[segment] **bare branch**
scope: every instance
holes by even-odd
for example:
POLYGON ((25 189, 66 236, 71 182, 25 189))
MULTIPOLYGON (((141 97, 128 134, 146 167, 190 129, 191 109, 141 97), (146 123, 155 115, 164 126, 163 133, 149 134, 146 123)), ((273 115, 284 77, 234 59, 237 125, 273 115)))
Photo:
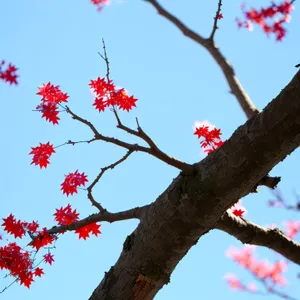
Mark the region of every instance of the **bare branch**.
POLYGON ((278 229, 272 229, 264 228, 249 221, 245 219, 234 216, 232 213, 225 212, 218 223, 217 222, 216 228, 225 232, 235 237, 243 243, 267 247, 279 253, 288 259, 299 265, 300 265, 300 244, 299 244, 288 238, 278 229))
POLYGON ((88 198, 91 202, 93 206, 97 207, 101 213, 104 213, 106 210, 96 201, 92 195, 92 191, 93 187, 97 184, 100 179, 107 170, 112 169, 127 159, 133 152, 133 150, 129 150, 122 158, 115 162, 103 168, 101 168, 101 170, 97 177, 95 179, 87 189, 88 193, 88 198))
POLYGON ((93 214, 77 222, 67 225, 55 226, 48 230, 49 235, 50 234, 57 234, 66 231, 73 231, 89 224, 97 222, 106 222, 113 223, 113 222, 126 220, 133 219, 141 219, 143 215, 146 211, 149 205, 146 205, 142 207, 138 207, 124 211, 119 212, 115 213, 111 213, 105 210, 105 211, 95 214, 93 214))
POLYGON ((177 27, 186 36, 202 46, 210 53, 222 70, 225 77, 230 87, 231 92, 237 99, 248 119, 260 112, 254 105, 246 92, 237 78, 231 64, 227 61, 218 48, 211 39, 202 37, 202 36, 188 28, 184 23, 164 9, 156 0, 143 0, 153 5, 156 9, 158 13, 167 19, 177 27))
POLYGON ((115 138, 105 136, 99 133, 95 127, 92 123, 82 118, 70 110, 70 108, 66 106, 66 111, 71 115, 73 119, 77 120, 90 128, 94 134, 95 140, 100 140, 111 143, 131 151, 137 151, 147 153, 157 158, 170 165, 179 169, 187 174, 192 174, 194 169, 192 165, 189 164, 172 157, 161 151, 155 151, 150 148, 141 146, 138 144, 131 144, 115 138))
POLYGON ((68 141, 64 143, 54 147, 54 149, 67 145, 73 145, 73 146, 77 144, 84 143, 88 143, 86 144, 93 143, 91 142, 98 140, 95 138, 93 138, 89 140, 75 141, 68 140, 68 141))
POLYGON ((214 38, 216 31, 218 28, 217 24, 219 19, 220 14, 221 12, 222 0, 219 0, 218 5, 218 6, 215 17, 214 18, 214 22, 212 31, 210 36, 209 38, 212 42, 214 39, 214 38))
POLYGON ((71 115, 73 119, 77 120, 82 123, 89 127, 92 131, 93 132, 95 137, 99 135, 100 135, 100 134, 91 122, 80 117, 71 111, 69 107, 67 105, 65 108, 67 113, 71 115))
MULTIPOLYGON (((122 123, 117 111, 114 106, 112 109, 117 121, 117 128, 121 129, 129 133, 142 139, 147 142, 151 149, 156 151, 158 152, 162 152, 155 144, 151 138, 144 132, 140 126, 137 118, 136 117, 137 127, 138 131, 132 129, 126 126, 122 123)), ((99 53, 99 54, 105 62, 107 71, 106 77, 108 82, 110 81, 110 71, 109 60, 107 55, 106 46, 104 41, 102 38, 104 55, 103 55, 99 53)))
POLYGON ((100 52, 98 52, 102 59, 105 61, 107 70, 106 76, 107 80, 107 82, 110 82, 110 69, 109 62, 107 54, 105 42, 103 38, 102 37, 102 41, 104 54, 103 56, 100 52))

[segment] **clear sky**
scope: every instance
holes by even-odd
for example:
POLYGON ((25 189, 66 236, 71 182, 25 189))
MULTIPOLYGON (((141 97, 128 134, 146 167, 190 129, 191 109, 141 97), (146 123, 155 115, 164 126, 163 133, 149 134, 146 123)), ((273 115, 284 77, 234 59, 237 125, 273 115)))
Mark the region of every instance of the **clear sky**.
MULTIPOLYGON (((89 80, 106 74, 105 65, 97 53, 102 50, 101 39, 105 38, 111 67, 111 77, 117 85, 124 87, 138 98, 137 108, 129 113, 120 113, 125 124, 134 126, 136 115, 143 127, 165 152, 189 163, 201 160, 199 141, 193 135, 192 125, 197 120, 208 120, 222 130, 224 139, 228 139, 236 128, 245 122, 245 117, 236 100, 231 94, 219 68, 204 49, 184 37, 175 27, 159 16, 151 6, 143 1, 132 0, 116 1, 99 13, 89 1, 29 0, 25 1, 1 1, 0 35, 1 39, 0 58, 14 63, 19 69, 19 84, 16 88, 0 82, 1 158, 0 162, 1 218, 11 213, 23 220, 37 220, 43 226, 52 227, 55 209, 70 203, 83 217, 95 212, 90 206, 84 191, 68 199, 59 189, 65 175, 78 169, 93 180, 101 168, 121 157, 125 151, 114 146, 99 142, 93 144, 61 147, 51 159, 51 165, 45 170, 31 165, 30 147, 50 141, 55 146, 69 140, 80 140, 92 138, 91 132, 81 124, 74 121, 66 114, 62 114, 59 127, 42 120, 39 112, 33 112, 40 99, 36 94, 38 85, 50 81, 70 95, 69 105, 77 113, 93 122, 101 132, 135 142, 134 138, 120 133, 115 127, 115 120, 109 111, 99 114, 92 106, 93 99, 88 88, 89 80)), ((300 62, 300 46, 299 39, 300 17, 298 9, 293 12, 287 35, 282 43, 275 42, 273 37, 267 38, 258 27, 252 32, 237 29, 234 17, 241 16, 239 0, 224 1, 223 16, 215 39, 224 54, 233 65, 240 80, 257 107, 261 109, 279 93, 296 72, 294 65, 300 62)), ((56 299, 87 299, 105 274, 116 261, 121 251, 123 242, 136 226, 137 221, 125 221, 112 224, 102 223, 102 235, 81 241, 74 233, 67 233, 58 240, 54 253, 55 264, 43 268, 46 274, 35 282, 29 290, 16 284, 0 295, 1 299, 45 300, 56 299)), ((229 245, 242 246, 235 239, 221 232, 213 231, 203 237, 180 263, 171 277, 171 284, 165 286, 155 299, 161 300, 204 299, 277 299, 270 296, 255 296, 233 292, 224 284, 223 275, 228 272, 236 273, 248 282, 252 276, 223 256, 229 245)), ((94 197, 112 212, 150 203, 155 200, 178 174, 177 170, 145 154, 134 154, 123 164, 106 174, 94 190, 94 197)), ((204 36, 210 33, 217 1, 197 1, 161 0, 162 4, 204 36)), ((281 226, 286 219, 299 219, 299 215, 279 209, 269 209, 266 203, 273 195, 265 188, 260 188, 258 194, 248 196, 242 201, 248 210, 247 218, 261 225, 276 223, 281 226)), ((270 173, 282 177, 281 190, 291 203, 295 200, 293 192, 299 190, 299 169, 300 153, 298 149, 270 173)), ((295 280, 298 267, 290 263, 288 275, 290 295, 299 296, 299 281, 295 280)), ((257 249, 259 257, 277 258, 271 251, 257 249)), ((248 0, 252 6, 268 5, 269 1, 248 0)), ((11 282, 11 278, 0 279, 0 290, 11 282)))

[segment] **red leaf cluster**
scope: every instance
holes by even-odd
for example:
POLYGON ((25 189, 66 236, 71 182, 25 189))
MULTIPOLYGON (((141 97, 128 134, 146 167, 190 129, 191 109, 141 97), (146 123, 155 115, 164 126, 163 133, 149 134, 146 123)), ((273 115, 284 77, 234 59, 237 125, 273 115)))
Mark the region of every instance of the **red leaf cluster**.
POLYGON ((29 288, 31 284, 34 280, 33 279, 34 276, 37 276, 33 270, 33 267, 29 252, 24 250, 20 247, 14 242, 0 248, 0 269, 2 270, 4 269, 10 272, 11 275, 19 279, 21 284, 29 288))
POLYGON ((39 165, 41 169, 43 167, 45 167, 46 168, 49 163, 49 159, 52 154, 56 152, 55 151, 52 144, 51 146, 50 142, 49 142, 45 144, 40 143, 40 146, 34 147, 32 147, 32 151, 28 154, 33 155, 33 156, 31 164, 39 165))
POLYGON ((60 90, 59 86, 55 86, 49 82, 50 83, 44 84, 38 88, 39 90, 40 91, 36 94, 42 96, 41 103, 35 108, 39 111, 42 112, 42 118, 44 118, 48 121, 53 123, 53 125, 58 123, 60 119, 58 116, 59 111, 57 106, 63 102, 69 102, 66 100, 70 97, 66 94, 68 93, 64 93, 60 90))
POLYGON ((209 126, 203 125, 204 126, 197 127, 193 135, 197 135, 198 139, 203 138, 203 139, 200 143, 201 147, 204 148, 204 152, 209 153, 213 152, 216 149, 223 145, 223 142, 220 137, 221 133, 220 129, 215 129, 217 128, 210 129, 209 126))
MULTIPOLYGON (((42 268, 34 267, 33 264, 35 260, 36 253, 43 247, 52 244, 58 238, 57 235, 51 234, 44 228, 38 232, 39 224, 34 221, 30 223, 17 220, 11 213, 8 217, 3 219, 4 223, 2 225, 5 231, 15 237, 23 238, 27 231, 32 240, 28 245, 35 249, 35 251, 26 251, 24 250, 14 242, 13 243, 9 243, 5 246, 0 247, 0 270, 4 269, 10 272, 10 275, 15 277, 20 284, 29 288, 34 280, 34 277, 41 277, 44 273, 42 268)), ((66 207, 62 207, 54 212, 55 219, 59 225, 68 225, 73 223, 79 221, 79 213, 72 209, 70 203, 66 207)), ((83 238, 85 240, 92 234, 97 236, 101 233, 99 229, 101 225, 95 222, 81 227, 74 232, 79 235, 79 239, 83 238)), ((53 255, 49 252, 43 255, 43 261, 51 265, 54 261, 53 255)), ((83 178, 83 180, 86 180, 84 174, 80 174, 83 178)))
POLYGON ((7 218, 3 218, 3 222, 4 221, 2 225, 7 233, 14 235, 15 238, 21 238, 26 234, 26 230, 31 232, 32 233, 36 233, 37 229, 38 229, 39 225, 38 223, 34 221, 30 223, 25 222, 21 222, 21 221, 16 219, 11 213, 7 218))
POLYGON ((96 235, 94 236, 99 236, 97 235, 102 233, 101 232, 99 229, 101 225, 95 222, 82 227, 76 230, 75 233, 79 234, 79 239, 82 238, 85 240, 86 240, 86 238, 90 237, 89 235, 90 233, 96 235))
MULTIPOLYGON (((14 242, 6 245, 0 248, 0 270, 4 269, 10 272, 10 275, 14 277, 23 285, 29 288, 31 284, 34 280, 34 276, 40 277, 44 273, 42 268, 34 268, 33 263, 35 259, 31 257, 32 251, 27 251, 23 249, 14 242)), ((7 218, 3 218, 4 223, 2 225, 7 233, 12 235, 16 238, 23 238, 28 230, 33 238, 32 242, 29 245, 36 249, 37 252, 41 247, 52 243, 56 238, 56 236, 50 236, 45 227, 41 232, 36 232, 40 225, 34 221, 30 223, 21 221, 16 219, 11 213, 7 218)))
POLYGON ((55 235, 50 235, 47 230, 47 228, 43 228, 41 231, 37 232, 37 233, 34 239, 30 244, 30 245, 38 251, 41 247, 52 244, 57 238, 55 235))
POLYGON ((15 66, 10 63, 8 65, 6 69, 7 70, 2 70, 3 66, 4 66, 5 62, 3 59, 2 62, 0 64, 0 80, 1 78, 4 82, 8 82, 11 86, 13 84, 17 85, 18 84, 17 79, 18 75, 16 73, 17 70, 19 69, 15 67, 15 66))
POLYGON ((135 101, 136 103, 137 99, 132 96, 128 96, 128 95, 124 88, 117 89, 111 80, 108 82, 103 78, 98 77, 96 80, 91 80, 89 85, 92 91, 95 93, 96 97, 93 105, 99 112, 103 111, 108 107, 113 107, 117 106, 118 108, 123 110, 130 111, 134 107, 136 107, 135 101))
POLYGON ((61 185, 62 186, 61 189, 63 192, 64 195, 65 193, 68 197, 69 194, 74 195, 72 194, 77 193, 77 188, 82 185, 85 186, 85 183, 88 182, 87 177, 84 173, 80 174, 77 169, 74 173, 69 173, 69 174, 65 176, 65 180, 64 181, 61 185))
POLYGON ((26 233, 23 223, 19 220, 16 220, 14 216, 11 213, 7 218, 3 218, 4 223, 1 225, 3 226, 5 231, 10 234, 13 235, 14 235, 15 238, 22 238, 26 233))
MULTIPOLYGON (((261 8, 259 11, 253 8, 248 11, 244 11, 243 12, 245 16, 246 20, 244 21, 236 20, 239 28, 246 28, 250 30, 252 29, 252 24, 256 24, 260 26, 267 35, 272 34, 276 36, 276 41, 281 41, 286 34, 286 29, 283 27, 284 23, 289 22, 291 17, 290 15, 293 9, 292 5, 289 0, 285 0, 280 4, 276 4, 272 2, 270 6, 266 8, 261 8), (280 19, 275 19, 278 15, 280 15, 280 19), (267 21, 271 19, 274 19, 268 23, 267 21)), ((244 10, 244 6, 241 7, 244 10)))
POLYGON ((69 203, 65 208, 61 207, 60 209, 56 209, 56 213, 54 213, 55 219, 55 221, 57 221, 59 225, 68 225, 73 223, 79 220, 79 213, 76 212, 76 209, 72 210, 71 206, 69 203))

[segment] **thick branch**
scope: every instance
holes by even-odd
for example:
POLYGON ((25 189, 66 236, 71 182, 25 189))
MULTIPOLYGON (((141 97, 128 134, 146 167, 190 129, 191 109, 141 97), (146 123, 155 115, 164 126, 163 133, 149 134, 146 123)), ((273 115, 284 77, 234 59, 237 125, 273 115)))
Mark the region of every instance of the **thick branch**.
POLYGON ((288 238, 278 229, 272 229, 264 228, 249 221, 245 219, 236 217, 231 213, 226 212, 218 223, 216 227, 218 229, 224 231, 240 240, 243 243, 267 247, 279 253, 288 259, 299 265, 300 265, 300 244, 299 244, 288 238))
POLYGON ((186 25, 173 15, 167 11, 155 0, 143 0, 153 5, 156 9, 158 13, 167 19, 172 23, 186 36, 202 46, 209 51, 209 52, 221 68, 226 79, 230 87, 231 92, 237 99, 244 112, 248 118, 250 118, 258 113, 259 111, 254 105, 246 92, 243 88, 241 84, 236 76, 232 66, 225 58, 222 54, 219 49, 210 38, 205 38, 188 28, 186 25))
MULTIPOLYGON (((258 182, 276 165, 300 145, 300 70, 292 80, 266 108, 237 129, 230 139, 200 162, 195 164, 195 174, 188 176, 182 173, 169 186, 148 208, 135 231, 131 234, 118 260, 95 290, 89 300, 96 300, 118 299, 129 300, 151 300, 163 286, 169 282, 170 276, 177 265, 199 238, 218 225, 219 221, 226 210, 243 197, 251 192, 258 182)), ((296 260, 292 253, 288 252, 289 257, 296 260)), ((287 241, 281 237, 282 244, 287 241)))

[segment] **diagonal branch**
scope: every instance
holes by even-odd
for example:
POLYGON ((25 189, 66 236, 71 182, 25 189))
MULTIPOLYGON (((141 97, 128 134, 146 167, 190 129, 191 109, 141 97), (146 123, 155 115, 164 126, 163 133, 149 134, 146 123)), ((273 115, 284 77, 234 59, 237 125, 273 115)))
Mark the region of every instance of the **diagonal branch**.
POLYGON ((138 207, 124 211, 119 212, 115 213, 111 213, 105 210, 105 211, 95 214, 93 214, 77 222, 67 225, 55 226, 48 230, 49 235, 50 234, 56 234, 61 233, 67 230, 68 231, 73 231, 89 224, 97 222, 106 222, 113 223, 113 222, 126 220, 133 219, 141 219, 147 210, 147 209, 149 205, 146 205, 142 207, 138 207))
POLYGON ((300 244, 299 244, 288 238, 278 229, 274 229, 264 228, 249 221, 245 219, 236 217, 231 213, 225 212, 218 223, 217 222, 216 228, 225 232, 235 237, 243 243, 267 247, 279 253, 288 259, 299 265, 300 265, 300 244))
POLYGON ((222 70, 230 88, 231 93, 236 97, 239 103, 247 117, 250 118, 260 112, 256 107, 255 107, 250 98, 244 89, 236 76, 233 68, 220 51, 218 47, 214 43, 214 41, 209 38, 205 38, 193 31, 189 28, 182 22, 176 17, 163 8, 156 0, 143 0, 154 6, 159 14, 164 17, 172 23, 186 36, 205 48, 210 53, 222 70))
MULTIPOLYGON (((212 32, 208 39, 203 37, 199 34, 193 31, 189 28, 182 22, 176 17, 163 8, 156 0, 143 0, 148 2, 154 6, 159 14, 164 17, 172 23, 186 36, 205 48, 211 55, 215 60, 221 69, 227 81, 230 88, 230 92, 235 96, 248 119, 249 119, 260 112, 255 106, 250 98, 244 89, 236 76, 233 68, 223 55, 219 49, 215 44, 213 39, 215 32, 217 28, 217 18, 221 10, 222 2, 223 1, 219 0, 218 4, 218 8, 216 14, 212 32)), ((274 188, 274 184, 276 180, 276 177, 274 178, 268 176, 269 180, 262 180, 256 185, 264 185, 269 187, 274 188)))

